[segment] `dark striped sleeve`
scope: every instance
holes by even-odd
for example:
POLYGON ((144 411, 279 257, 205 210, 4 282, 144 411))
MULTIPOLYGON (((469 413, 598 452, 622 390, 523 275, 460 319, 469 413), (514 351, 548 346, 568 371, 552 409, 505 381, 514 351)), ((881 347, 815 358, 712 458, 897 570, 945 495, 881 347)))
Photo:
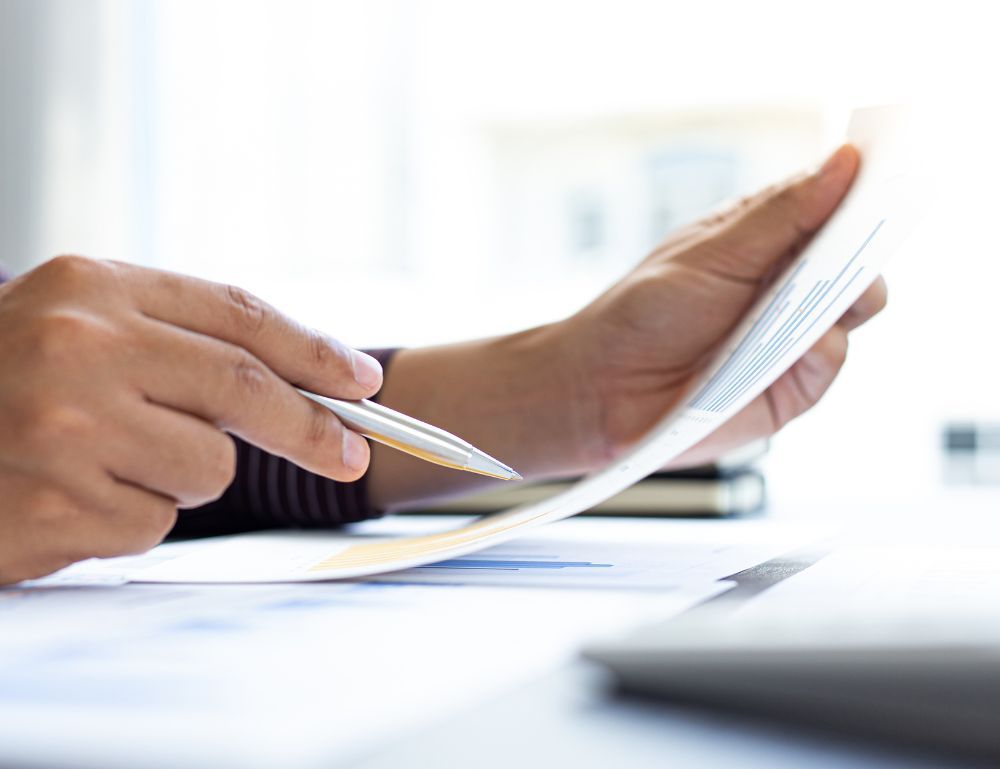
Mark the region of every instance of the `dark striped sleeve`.
MULTIPOLYGON (((383 513, 372 508, 367 493, 366 477, 351 483, 336 482, 306 471, 286 460, 267 453, 239 439, 235 439, 237 446, 237 471, 235 481, 219 500, 198 508, 180 511, 172 536, 203 536, 242 532, 270 528, 324 528, 378 517, 383 513)), ((395 350, 368 350, 387 370, 395 350)))

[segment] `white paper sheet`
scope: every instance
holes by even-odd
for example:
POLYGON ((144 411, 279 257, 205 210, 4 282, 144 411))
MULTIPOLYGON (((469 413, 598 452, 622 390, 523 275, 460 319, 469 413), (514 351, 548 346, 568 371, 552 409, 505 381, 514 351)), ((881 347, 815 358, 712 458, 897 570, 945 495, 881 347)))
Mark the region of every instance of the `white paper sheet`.
MULTIPOLYGON (((157 585, 21 587, 0 590, 0 766, 86 769, 173 769, 183 767, 300 769, 350 765, 355 758, 543 675, 574 658, 582 642, 674 615, 729 588, 727 583, 698 582, 682 587, 652 591, 509 589, 490 587, 389 585, 351 582, 268 585, 157 585)), ((694 542, 692 552, 711 552, 694 542)))
MULTIPOLYGON (((654 520, 579 518, 554 523, 517 539, 467 556, 367 578, 382 583, 469 586, 628 590, 675 590, 723 580, 736 573, 782 554, 829 539, 834 530, 826 526, 796 524, 760 519, 736 520, 654 520)), ((234 541, 242 553, 308 553, 328 547, 328 534, 320 531, 303 532, 260 532, 228 537, 165 544, 144 555, 81 562, 48 577, 26 583, 20 587, 104 587, 142 580, 142 571, 181 557, 204 553, 207 559, 219 560, 216 549, 234 541)), ((455 516, 393 516, 356 525, 357 536, 398 538, 454 529, 455 516)))
POLYGON ((807 351, 869 286, 915 222, 925 193, 909 168, 908 126, 902 110, 882 107, 855 112, 847 137, 861 151, 862 165, 857 179, 841 206, 808 247, 752 309, 730 338, 692 395, 619 460, 554 497, 490 516, 455 530, 405 538, 363 539, 341 534, 328 534, 324 545, 316 537, 276 542, 250 537, 222 542, 214 552, 205 551, 173 560, 142 573, 141 580, 163 582, 313 581, 364 576, 420 566, 465 555, 521 536, 527 528, 569 517, 606 499, 648 475, 707 436, 756 397, 807 351))
MULTIPOLYGON (((536 529, 519 538, 475 553, 425 566, 371 577, 367 580, 386 583, 614 590, 659 590, 721 580, 763 562, 827 538, 831 530, 822 527, 782 524, 767 520, 637 520, 574 518, 536 529)), ((428 528, 426 520, 399 517, 376 522, 378 533, 394 536, 405 536, 428 528)), ((455 525, 441 516, 442 526, 455 525)))

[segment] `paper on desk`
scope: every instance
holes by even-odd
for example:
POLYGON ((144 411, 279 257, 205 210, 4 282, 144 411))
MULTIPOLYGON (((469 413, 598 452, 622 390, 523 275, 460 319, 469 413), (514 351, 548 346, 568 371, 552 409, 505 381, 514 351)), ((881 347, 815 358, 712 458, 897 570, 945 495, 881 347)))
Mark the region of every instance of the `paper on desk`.
POLYGON ((767 388, 821 337, 865 290, 914 224, 923 193, 909 169, 906 117, 899 109, 882 107, 854 112, 847 137, 861 152, 862 164, 857 179, 841 206, 808 247, 764 295, 730 337, 692 395, 619 460, 552 498, 510 509, 448 532, 394 539, 360 539, 342 534, 272 543, 260 538, 236 539, 143 572, 137 579, 161 582, 311 581, 364 576, 455 558, 519 536, 530 527, 568 517, 605 500, 658 469, 711 433, 767 388))
MULTIPOLYGON (((728 589, 729 583, 702 583, 655 591, 508 589, 493 587, 387 585, 354 582, 210 586, 128 584, 114 587, 56 586, 0 588, 0 766, 88 769, 173 769, 179 767, 315 769, 355 764, 359 757, 536 679, 574 659, 582 643, 680 613, 728 589)), ((115 559, 98 573, 102 581, 126 560, 115 559)), ((169 546, 141 559, 163 560, 175 551, 169 546)), ((711 549, 694 539, 689 550, 709 556, 711 549)), ((91 564, 75 571, 81 582, 91 564)))
MULTIPOLYGON (((578 517, 529 531, 523 537, 467 555, 419 567, 370 577, 370 581, 383 583, 470 586, 557 588, 568 590, 663 591, 715 583, 766 561, 827 538, 831 531, 825 527, 794 525, 763 519, 735 520, 641 520, 599 519, 578 517)), ((367 530, 396 536, 427 532, 427 523, 409 516, 378 520, 367 530)))
MULTIPOLYGON (((830 538, 830 527, 763 520, 636 520, 576 518, 536 529, 515 540, 465 556, 368 578, 383 583, 419 585, 552 588, 573 590, 664 591, 699 589, 778 556, 830 538)), ((255 553, 305 553, 329 547, 327 533, 320 531, 264 531, 225 537, 164 544, 143 555, 83 561, 47 577, 20 584, 23 588, 104 587, 124 584, 140 575, 142 569, 156 567, 177 558, 202 552, 215 560, 231 546, 245 556, 255 553)), ((353 532, 369 538, 398 538, 454 529, 455 517, 444 516, 397 516, 363 522, 353 532)))

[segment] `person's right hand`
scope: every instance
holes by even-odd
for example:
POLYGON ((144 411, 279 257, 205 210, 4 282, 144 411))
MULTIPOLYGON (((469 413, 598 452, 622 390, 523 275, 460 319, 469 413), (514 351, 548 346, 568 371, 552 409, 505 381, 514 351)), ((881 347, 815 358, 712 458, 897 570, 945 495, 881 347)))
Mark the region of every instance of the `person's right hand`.
POLYGON ((235 448, 229 432, 314 472, 342 481, 356 480, 368 468, 368 442, 342 426, 333 414, 295 392, 293 384, 330 397, 357 399, 372 396, 382 384, 381 368, 373 358, 294 322, 241 289, 124 264, 62 256, 0 287, 0 585, 42 576, 78 560, 142 552, 160 542, 174 524, 177 507, 193 507, 219 497, 232 481, 235 469, 235 448))

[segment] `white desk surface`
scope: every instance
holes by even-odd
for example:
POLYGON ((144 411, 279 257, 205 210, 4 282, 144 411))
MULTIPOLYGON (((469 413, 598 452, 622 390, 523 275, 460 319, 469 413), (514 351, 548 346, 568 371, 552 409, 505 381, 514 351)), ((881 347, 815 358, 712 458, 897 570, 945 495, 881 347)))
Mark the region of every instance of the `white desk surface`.
MULTIPOLYGON (((481 766, 577 766, 790 767, 937 767, 970 765, 869 745, 665 705, 633 702, 609 696, 598 670, 575 660, 571 648, 594 628, 581 625, 580 596, 567 589, 554 604, 534 599, 535 589, 524 587, 523 596, 496 593, 508 612, 523 602, 538 628, 549 628, 544 655, 486 660, 493 676, 489 684, 465 687, 461 665, 475 665, 478 655, 468 645, 503 633, 511 648, 536 643, 535 627, 471 627, 467 640, 437 634, 435 622, 413 610, 387 611, 355 645, 369 649, 344 668, 353 686, 370 689, 366 707, 353 711, 332 692, 328 710, 309 688, 317 683, 281 655, 287 650, 287 628, 267 654, 249 657, 216 636, 234 616, 221 618, 211 642, 198 635, 204 628, 174 628, 192 635, 183 643, 158 648, 173 650, 178 681, 191 672, 189 655, 214 654, 213 663, 247 677, 247 710, 256 720, 239 725, 244 713, 213 711, 213 681, 205 681, 199 690, 176 690, 190 699, 189 712, 163 700, 152 704, 137 696, 127 713, 118 706, 102 720, 100 706, 69 702, 49 720, 45 691, 38 691, 39 710, 0 696, 0 766, 200 767, 249 766, 312 767, 481 766), (332 748, 328 756, 296 749, 319 731, 335 746, 337 737, 369 729, 377 720, 376 738, 343 753, 332 748), (420 649, 424 667, 401 699, 397 690, 403 649, 420 649), (68 744, 93 750, 77 763, 71 751, 58 760, 33 761, 34 750, 55 742, 62 731, 68 744), (275 676, 268 689, 254 689, 256 670, 285 670, 289 677, 275 676), (550 633, 563 624, 545 617, 563 607, 569 620, 557 638, 550 633), (246 725, 259 724, 267 739, 250 740, 246 725), (427 716, 417 729, 408 714, 424 710, 427 716), (314 704, 306 711, 296 702, 307 691, 314 704), (274 700, 263 703, 248 700, 262 691, 274 700), (426 696, 413 696, 415 681, 425 687, 426 696)), ((841 521, 859 544, 1000 545, 1000 490, 945 491, 908 501, 827 497, 820 501, 776 500, 771 517, 778 521, 841 521)), ((104 698, 114 698, 121 679, 101 681, 101 664, 114 668, 114 656, 128 652, 124 646, 95 651, 95 679, 78 681, 80 695, 105 687, 104 698)), ((595 615, 612 623, 627 615, 629 598, 609 592, 594 600, 595 615)), ((433 585, 418 589, 428 611, 434 612, 433 585)), ((0 685, 17 683, 17 676, 0 669, 0 685)), ((303 653, 322 654, 322 637, 317 645, 302 644, 303 653)), ((346 601, 363 612, 365 597, 354 595, 346 601)), ((303 593, 303 600, 318 601, 315 585, 303 593)), ((668 531, 671 520, 643 524, 668 531)), ((27 669, 20 685, 30 690, 32 677, 27 669)), ((294 630, 306 636, 311 625, 302 622, 294 630)), ((471 601, 462 610, 476 617, 477 607, 471 601)), ((202 588, 186 587, 189 601, 202 588)), ((122 693, 143 694, 138 684, 122 693)))
MULTIPOLYGON (((361 769, 384 769, 405 765, 475 766, 486 769, 516 766, 628 767, 638 769, 670 766, 698 769, 737 767, 744 769, 945 769, 994 766, 971 758, 929 753, 919 748, 878 743, 745 717, 616 695, 612 681, 599 666, 580 660, 422 734, 396 743, 352 766, 361 769)), ((827 499, 820 501, 776 500, 771 516, 778 520, 842 520, 850 544, 879 547, 889 543, 922 548, 929 544, 976 548, 1000 546, 1000 491, 986 487, 942 490, 913 499, 827 499)), ((731 593, 715 600, 739 602, 740 598, 731 593)))
POLYGON ((395 769, 406 766, 475 767, 479 769, 509 769, 513 767, 572 767, 576 769, 662 769, 666 767, 697 769, 986 769, 987 764, 928 755, 918 750, 872 744, 739 717, 691 709, 653 701, 616 697, 602 672, 583 662, 567 667, 415 737, 404 739, 350 766, 354 769, 395 769))

